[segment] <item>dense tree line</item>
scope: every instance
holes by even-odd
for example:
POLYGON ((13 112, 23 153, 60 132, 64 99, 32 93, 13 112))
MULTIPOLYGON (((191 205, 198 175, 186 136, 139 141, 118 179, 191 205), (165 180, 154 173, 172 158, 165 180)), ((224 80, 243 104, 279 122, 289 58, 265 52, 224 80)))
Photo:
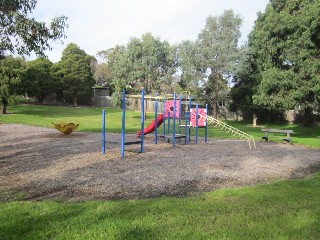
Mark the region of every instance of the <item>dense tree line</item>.
POLYGON ((2 113, 6 113, 6 107, 10 101, 14 102, 18 95, 21 95, 34 98, 41 104, 48 95, 53 94, 61 98, 64 98, 64 102, 70 99, 74 106, 78 106, 78 99, 86 100, 90 102, 92 95, 92 88, 95 82, 93 76, 92 61, 96 61, 93 57, 87 54, 75 44, 71 43, 65 49, 62 55, 61 61, 54 63, 43 57, 41 57, 35 60, 26 62, 23 58, 16 58, 9 56, 0 61, 0 82, 1 86, 0 90, 0 94, 2 101, 2 113))
POLYGON ((218 111, 218 103, 227 89, 228 85, 228 80, 232 75, 239 57, 238 42, 240 35, 241 18, 231 10, 227 10, 221 16, 217 17, 212 16, 208 17, 204 28, 200 33, 197 40, 193 42, 189 41, 185 41, 180 44, 171 46, 167 41, 162 41, 158 38, 153 37, 150 33, 144 34, 140 39, 136 38, 132 38, 126 46, 122 45, 99 53, 104 59, 111 73, 111 80, 110 84, 113 89, 113 96, 116 103, 119 104, 121 89, 125 89, 130 93, 138 93, 143 86, 147 94, 153 93, 166 94, 176 91, 189 93, 210 102, 216 116, 218 111), (181 72, 181 78, 175 75, 177 72, 181 72))
POLYGON ((14 101, 14 97, 17 92, 17 88, 19 88, 19 86, 25 67, 25 62, 23 59, 19 58, 14 58, 10 56, 0 60, 0 86, 1 108, 1 113, 5 114, 6 112, 7 107, 10 101, 14 101))
POLYGON ((320 2, 315 0, 270 0, 264 12, 258 14, 258 18, 246 44, 239 47, 241 17, 228 9, 220 16, 209 16, 195 41, 186 40, 173 46, 148 32, 139 38, 133 38, 125 45, 118 45, 113 48, 100 51, 97 56, 104 60, 100 63, 93 57, 88 55, 73 42, 64 49, 60 62, 52 63, 43 57, 26 63, 22 58, 4 57, 4 50, 21 53, 35 52, 41 56, 46 49, 50 49, 49 40, 64 38, 65 17, 55 18, 49 28, 33 19, 26 21, 28 14, 34 7, 37 1, 6 0, 0 3, 0 11, 8 22, 1 20, 0 71, 0 94, 3 113, 8 103, 13 100, 15 95, 24 94, 35 98, 41 103, 46 96, 52 93, 71 101, 76 107, 78 99, 91 98, 93 84, 111 87, 115 105, 120 105, 120 93, 124 88, 129 93, 139 93, 143 87, 147 94, 165 94, 175 92, 186 92, 211 105, 215 118, 219 111, 219 101, 228 98, 231 102, 230 109, 252 114, 253 120, 266 116, 278 118, 285 111, 299 106, 304 109, 304 124, 312 124, 313 112, 319 108, 320 76, 319 52, 320 44, 320 2), (18 40, 10 40, 10 34, 16 36, 18 40), (230 92, 230 82, 235 83, 230 92), (22 19, 26 25, 18 24, 22 19), (19 31, 20 26, 26 31, 19 31))
POLYGON ((91 97, 92 93, 92 88, 95 82, 93 78, 93 71, 91 67, 91 62, 95 60, 93 57, 87 54, 75 44, 71 43, 63 51, 61 60, 58 64, 58 69, 57 73, 59 76, 61 83, 63 87, 63 91, 71 96, 73 101, 73 106, 78 106, 77 101, 80 96, 87 96, 91 97))
POLYGON ((272 112, 293 109, 298 106, 304 109, 304 124, 308 125, 312 124, 313 111, 319 108, 320 78, 320 64, 319 60, 320 52, 320 2, 316 0, 271 0, 264 13, 260 13, 256 22, 254 28, 249 37, 248 48, 246 52, 246 57, 241 65, 242 69, 238 73, 238 81, 232 92, 233 99, 237 102, 235 108, 243 109, 250 108, 254 113, 265 109, 272 112))
POLYGON ((126 46, 121 46, 119 45, 114 48, 99 53, 105 60, 111 73, 111 84, 114 92, 113 97, 116 104, 119 104, 121 90, 125 89, 130 93, 136 93, 140 92, 141 88, 145 89, 146 94, 150 94, 156 92, 160 93, 172 92, 173 75, 177 69, 176 55, 175 47, 170 45, 167 41, 162 41, 158 38, 154 37, 150 33, 146 33, 140 38, 132 38, 126 46))
MULTIPOLYGON (((23 84, 21 84, 22 79, 25 79, 27 75, 26 63, 22 58, 5 57, 8 52, 15 54, 26 55, 30 55, 31 52, 35 52, 38 56, 43 56, 45 51, 51 49, 50 44, 51 41, 65 38, 65 28, 68 27, 66 23, 67 18, 64 15, 53 19, 48 26, 45 22, 40 22, 30 16, 36 5, 37 1, 35 0, 2 0, 0 3, 0 96, 2 109, 1 112, 6 114, 6 108, 9 102, 14 100, 14 95, 21 93, 23 84)), ((35 88, 33 81, 31 86, 28 85, 28 91, 32 92, 41 101, 43 93, 39 94, 35 88)), ((30 70, 28 74, 32 74, 30 70)), ((35 79, 37 82, 39 79, 35 79)))
POLYGON ((182 71, 182 83, 190 91, 195 92, 191 89, 197 89, 197 96, 210 104, 213 110, 214 117, 216 118, 219 111, 219 101, 225 99, 228 86, 228 80, 233 77, 237 64, 241 55, 238 45, 238 41, 241 35, 240 32, 240 27, 243 20, 231 10, 227 10, 220 16, 210 16, 207 18, 205 26, 198 36, 197 40, 194 42, 187 41, 180 44, 178 55, 180 64, 182 71))

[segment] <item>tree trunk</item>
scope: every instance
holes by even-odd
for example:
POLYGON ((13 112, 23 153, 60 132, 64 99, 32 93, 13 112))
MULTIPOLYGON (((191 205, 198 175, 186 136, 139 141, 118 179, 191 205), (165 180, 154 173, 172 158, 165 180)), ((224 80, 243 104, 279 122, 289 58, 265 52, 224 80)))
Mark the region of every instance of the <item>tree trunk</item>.
POLYGON ((217 119, 218 113, 217 103, 213 100, 209 98, 207 98, 208 101, 211 108, 212 108, 213 112, 212 114, 215 119, 217 119))
POLYGON ((73 99, 73 107, 77 107, 78 106, 77 103, 77 97, 74 96, 73 99))
POLYGON ((216 119, 218 119, 218 112, 219 110, 218 103, 215 102, 213 108, 214 106, 213 111, 213 117, 216 119))
POLYGON ((45 99, 41 97, 39 98, 38 99, 38 103, 42 105, 43 105, 44 100, 45 99))
POLYGON ((253 127, 257 127, 257 117, 255 113, 253 113, 253 127))
POLYGON ((304 126, 309 127, 313 125, 313 109, 309 107, 307 107, 305 108, 304 117, 304 123, 303 121, 304 126))
POLYGON ((148 105, 147 99, 145 99, 144 108, 144 120, 148 119, 147 118, 147 103, 148 105))
POLYGON ((43 104, 45 99, 47 95, 48 94, 43 94, 40 98, 40 104, 43 104))
POLYGON ((2 105, 1 113, 4 114, 8 113, 7 112, 7 108, 8 102, 6 98, 4 96, 1 101, 2 105))

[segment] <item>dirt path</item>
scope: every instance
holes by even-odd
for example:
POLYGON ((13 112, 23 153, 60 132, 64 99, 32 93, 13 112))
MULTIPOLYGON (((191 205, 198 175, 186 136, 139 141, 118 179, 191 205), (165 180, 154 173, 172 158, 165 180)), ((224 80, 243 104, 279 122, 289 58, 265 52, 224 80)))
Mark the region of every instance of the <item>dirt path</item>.
MULTIPOLYGON (((107 143, 107 155, 101 155, 101 134, 77 132, 65 136, 53 129, 12 124, 1 124, 0 129, 0 201, 5 201, 15 193, 23 193, 26 199, 36 200, 47 199, 82 201, 96 199, 137 199, 164 196, 186 196, 221 188, 255 184, 268 182, 275 179, 284 179, 301 177, 320 170, 320 150, 310 149, 290 144, 257 142, 257 148, 250 151, 243 141, 235 140, 209 139, 208 143, 180 145, 174 148, 169 144, 161 142, 157 145, 153 145, 153 139, 146 140, 145 154, 138 154, 139 146, 135 145, 128 147, 131 151, 125 153, 125 159, 121 160, 119 144, 107 143)), ((107 141, 120 141, 120 134, 107 134, 107 141)), ((128 136, 129 139, 136 136, 128 136)))

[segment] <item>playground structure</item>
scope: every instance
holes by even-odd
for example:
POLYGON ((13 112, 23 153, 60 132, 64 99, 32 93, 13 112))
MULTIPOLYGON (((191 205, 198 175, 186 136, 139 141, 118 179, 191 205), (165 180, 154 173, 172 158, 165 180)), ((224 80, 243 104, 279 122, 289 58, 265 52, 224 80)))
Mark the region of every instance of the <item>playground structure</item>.
MULTIPOLYGON (((141 140, 126 142, 125 137, 125 113, 126 97, 125 90, 123 90, 122 97, 122 120, 121 143, 121 158, 124 158, 125 145, 140 144, 140 152, 144 153, 144 136, 151 133, 154 133, 154 144, 158 144, 158 138, 162 139, 165 141, 171 142, 174 148, 176 144, 176 140, 179 140, 179 144, 183 138, 185 146, 191 139, 191 129, 195 129, 195 143, 198 144, 199 132, 199 128, 204 128, 204 141, 207 142, 208 136, 208 125, 211 124, 216 127, 242 139, 248 144, 250 149, 255 146, 254 138, 250 135, 242 131, 224 123, 208 115, 208 105, 204 108, 199 108, 198 104, 194 105, 197 107, 192 108, 192 102, 191 97, 188 97, 188 104, 186 104, 185 118, 182 118, 182 100, 181 96, 177 99, 175 92, 172 99, 166 99, 158 96, 154 97, 155 101, 155 119, 144 129, 145 113, 144 102, 145 100, 144 89, 139 96, 141 98, 141 129, 136 134, 141 140), (164 103, 163 108, 163 113, 158 114, 158 99, 162 99, 164 103), (159 134, 157 129, 163 124, 163 129, 162 134, 159 134), (171 119, 172 121, 172 131, 171 128, 171 119)), ((102 116, 102 153, 105 154, 106 150, 105 146, 106 140, 105 123, 106 125, 106 111, 103 109, 102 116)))
MULTIPOLYGON (((141 136, 140 140, 134 141, 130 141, 126 142, 125 129, 125 120, 126 100, 126 95, 125 90, 123 90, 122 95, 122 101, 121 105, 122 111, 122 121, 121 142, 121 156, 122 160, 124 158, 125 146, 128 145, 140 144, 140 152, 143 153, 144 151, 144 101, 144 90, 141 91, 141 98, 142 102, 141 113, 141 136)), ((103 110, 102 113, 102 153, 105 154, 106 152, 106 110, 103 110)))
POLYGON ((66 135, 71 133, 76 130, 79 126, 79 124, 73 123, 65 123, 62 121, 58 123, 52 123, 55 129, 56 129, 62 133, 66 134, 66 135))
MULTIPOLYGON (((199 106, 196 103, 196 108, 191 108, 191 99, 192 98, 188 97, 186 107, 185 115, 186 116, 182 117, 182 99, 180 95, 177 100, 175 92, 173 95, 173 99, 169 100, 170 99, 164 99, 164 106, 163 111, 165 115, 163 127, 163 132, 160 136, 161 139, 168 140, 168 142, 172 139, 173 146, 175 146, 177 138, 180 143, 181 139, 185 139, 184 143, 187 144, 187 142, 191 140, 191 129, 194 128, 196 129, 195 142, 198 143, 198 135, 199 137, 198 130, 200 128, 205 128, 205 142, 207 142, 208 124, 207 126, 206 122, 199 118, 199 112, 208 112, 207 105, 205 109, 197 107, 199 106), (176 122, 178 122, 178 132, 176 129, 176 122), (171 123, 172 118, 172 130, 170 133, 171 123), (185 129, 183 134, 183 130, 180 129, 185 129)), ((155 104, 158 105, 157 98, 155 104)), ((154 113, 157 115, 157 112, 154 113)))
MULTIPOLYGON (((198 141, 199 133, 198 135, 199 128, 205 128, 204 139, 207 143, 208 133, 208 125, 211 124, 215 127, 225 131, 233 136, 237 136, 244 140, 248 144, 250 149, 255 148, 255 142, 253 136, 250 135, 221 121, 218 120, 208 115, 208 105, 204 108, 199 108, 199 105, 197 103, 195 108, 190 107, 192 106, 191 98, 189 96, 188 101, 187 110, 185 114, 185 124, 181 123, 182 116, 181 118, 182 103, 180 96, 178 101, 174 92, 173 100, 165 100, 164 109, 165 116, 164 120, 163 134, 159 137, 164 139, 168 138, 172 138, 173 145, 175 147, 175 139, 185 138, 185 145, 189 139, 190 142, 191 129, 195 129, 195 142, 197 145, 198 141), (172 137, 169 135, 170 129, 170 118, 173 118, 173 130, 172 137), (175 135, 175 124, 177 118, 179 122, 179 133, 175 135), (165 119, 168 119, 168 134, 165 129, 166 124, 165 119), (180 129, 184 127, 185 129, 185 135, 182 135, 180 129)), ((157 98, 155 103, 157 105, 157 98)), ((157 112, 154 114, 157 115, 157 112)))

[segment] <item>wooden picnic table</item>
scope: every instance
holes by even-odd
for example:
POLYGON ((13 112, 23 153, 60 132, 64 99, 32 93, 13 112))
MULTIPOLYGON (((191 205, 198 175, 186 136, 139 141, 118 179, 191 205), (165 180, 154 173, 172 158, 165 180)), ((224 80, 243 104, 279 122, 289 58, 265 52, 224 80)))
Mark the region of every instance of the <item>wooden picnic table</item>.
POLYGON ((266 134, 261 138, 264 139, 266 141, 270 140, 269 139, 269 137, 268 133, 282 133, 286 134, 286 138, 281 139, 288 142, 288 143, 292 143, 291 136, 292 135, 289 135, 294 133, 293 130, 289 130, 273 129, 260 129, 266 134))

